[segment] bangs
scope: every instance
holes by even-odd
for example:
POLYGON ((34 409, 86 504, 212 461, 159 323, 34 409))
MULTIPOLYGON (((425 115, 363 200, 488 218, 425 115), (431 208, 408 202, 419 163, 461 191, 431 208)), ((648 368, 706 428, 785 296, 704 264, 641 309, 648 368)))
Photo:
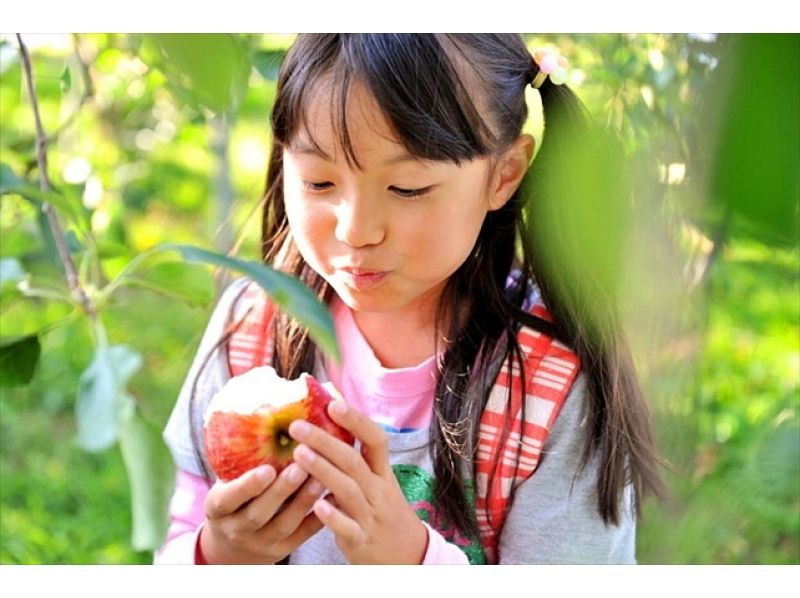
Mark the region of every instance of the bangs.
POLYGON ((284 147, 292 147, 301 136, 316 150, 325 154, 314 134, 309 117, 312 103, 320 98, 327 98, 332 130, 337 144, 343 151, 348 165, 362 169, 353 149, 347 121, 347 105, 353 83, 361 83, 372 96, 391 128, 395 138, 411 155, 422 160, 447 161, 458 164, 491 154, 497 141, 462 81, 475 79, 475 72, 464 72, 470 64, 457 45, 448 43, 443 36, 431 34, 304 34, 299 36, 285 58, 278 80, 278 91, 272 115, 273 138, 284 147))

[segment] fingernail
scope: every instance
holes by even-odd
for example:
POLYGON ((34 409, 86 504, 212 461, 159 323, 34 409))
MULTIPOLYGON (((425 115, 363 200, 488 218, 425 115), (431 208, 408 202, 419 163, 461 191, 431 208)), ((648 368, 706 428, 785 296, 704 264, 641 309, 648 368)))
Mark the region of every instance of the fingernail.
POLYGON ((266 482, 272 479, 274 471, 272 467, 268 465, 262 465, 257 468, 254 475, 261 482, 266 482))
POLYGON ((339 415, 344 415, 347 411, 347 406, 345 402, 341 400, 335 400, 330 403, 330 410, 335 413, 339 415))
POLYGON ((290 434, 296 438, 299 439, 305 438, 310 432, 310 424, 302 420, 295 420, 290 426, 290 434))
POLYGON ((291 465, 286 475, 289 481, 295 484, 301 483, 305 478, 307 474, 300 468, 294 465, 291 465))
POLYGON ((296 450, 296 454, 299 460, 304 462, 309 463, 313 462, 315 458, 313 451, 304 445, 299 445, 296 450))
POLYGON ((324 500, 317 501, 317 508, 322 516, 326 516, 330 514, 332 510, 332 508, 330 504, 324 500))
POLYGON ((317 495, 321 494, 325 487, 319 482, 315 480, 311 480, 308 485, 307 488, 308 493, 312 495, 317 495))

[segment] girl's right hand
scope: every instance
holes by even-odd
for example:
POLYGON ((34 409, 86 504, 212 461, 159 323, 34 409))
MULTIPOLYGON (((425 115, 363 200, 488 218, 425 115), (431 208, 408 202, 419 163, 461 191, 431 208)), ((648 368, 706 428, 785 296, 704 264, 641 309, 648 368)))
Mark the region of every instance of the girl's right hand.
POLYGON ((314 502, 323 494, 324 488, 315 480, 307 480, 309 474, 293 463, 275 479, 275 469, 268 465, 258 467, 229 482, 217 481, 210 490, 205 501, 206 522, 200 534, 200 549, 205 560, 211 564, 273 564, 284 558, 324 526, 312 510, 314 502), (296 490, 296 495, 290 503, 283 505, 296 490))

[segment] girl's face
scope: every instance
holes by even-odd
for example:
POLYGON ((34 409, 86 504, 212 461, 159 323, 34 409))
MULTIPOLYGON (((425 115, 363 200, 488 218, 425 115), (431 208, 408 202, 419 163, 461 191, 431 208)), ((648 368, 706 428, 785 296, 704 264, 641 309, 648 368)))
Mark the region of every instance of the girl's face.
POLYGON ((353 85, 348 106, 348 126, 354 150, 363 170, 348 167, 341 148, 336 146, 326 94, 319 94, 309 113, 313 134, 328 157, 318 154, 301 132, 283 153, 285 207, 293 238, 305 261, 332 286, 343 301, 353 310, 388 313, 412 309, 419 314, 432 314, 446 281, 470 255, 487 212, 491 209, 487 185, 490 167, 488 157, 457 166, 448 162, 423 162, 409 156, 403 146, 394 141, 390 128, 373 99, 363 87, 353 85))

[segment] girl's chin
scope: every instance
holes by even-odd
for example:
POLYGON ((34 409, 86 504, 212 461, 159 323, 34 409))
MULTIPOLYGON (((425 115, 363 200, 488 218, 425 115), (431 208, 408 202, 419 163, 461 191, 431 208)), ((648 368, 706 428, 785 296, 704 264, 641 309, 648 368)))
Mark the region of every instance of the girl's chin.
POLYGON ((357 311, 387 312, 391 311, 397 307, 396 302, 397 296, 391 293, 387 294, 384 290, 378 289, 363 291, 353 289, 346 285, 340 283, 331 285, 341 301, 351 309, 357 311))

